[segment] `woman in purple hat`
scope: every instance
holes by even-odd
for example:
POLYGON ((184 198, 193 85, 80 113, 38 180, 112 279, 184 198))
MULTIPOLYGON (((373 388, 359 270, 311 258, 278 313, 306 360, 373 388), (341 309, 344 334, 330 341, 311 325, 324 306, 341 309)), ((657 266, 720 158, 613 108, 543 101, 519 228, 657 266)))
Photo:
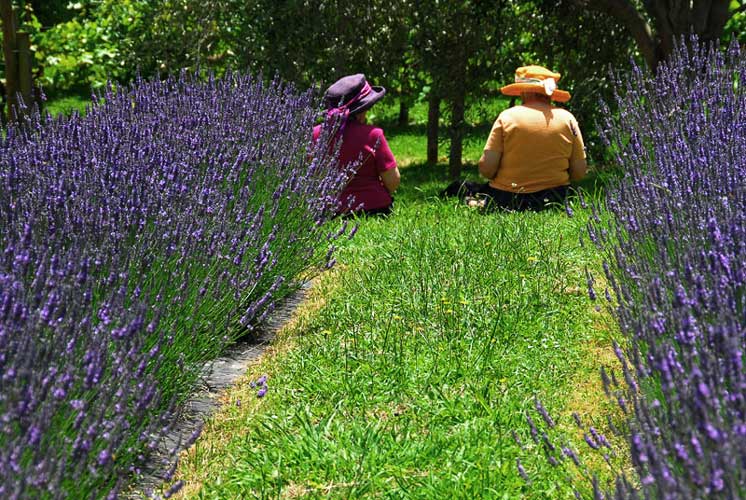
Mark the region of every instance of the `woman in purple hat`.
MULTIPOLYGON (((380 128, 365 123, 367 110, 383 97, 386 91, 383 87, 373 87, 366 80, 364 74, 356 74, 341 78, 327 89, 324 98, 327 109, 327 121, 338 123, 340 128, 338 134, 342 139, 339 155, 340 164, 344 165, 360 160, 356 173, 340 195, 341 212, 352 212, 356 214, 378 215, 386 215, 391 212, 393 201, 392 195, 399 185, 400 176, 395 159, 380 128)), ((313 136, 315 142, 321 134, 322 125, 314 127, 313 136)))

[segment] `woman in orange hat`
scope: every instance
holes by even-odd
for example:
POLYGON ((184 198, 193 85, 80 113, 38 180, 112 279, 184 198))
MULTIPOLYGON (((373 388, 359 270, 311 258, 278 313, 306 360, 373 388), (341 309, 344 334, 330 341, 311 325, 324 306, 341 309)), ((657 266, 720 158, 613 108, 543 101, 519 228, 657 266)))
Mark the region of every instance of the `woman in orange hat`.
POLYGON ((490 181, 482 190, 497 206, 519 210, 528 209, 540 209, 553 202, 563 202, 571 181, 578 181, 585 176, 587 169, 583 140, 580 129, 574 116, 567 110, 553 106, 551 101, 566 102, 570 99, 570 93, 556 88, 560 75, 540 66, 527 66, 516 69, 515 82, 501 88, 504 95, 521 97, 522 103, 503 111, 494 123, 479 162, 479 172, 490 181))

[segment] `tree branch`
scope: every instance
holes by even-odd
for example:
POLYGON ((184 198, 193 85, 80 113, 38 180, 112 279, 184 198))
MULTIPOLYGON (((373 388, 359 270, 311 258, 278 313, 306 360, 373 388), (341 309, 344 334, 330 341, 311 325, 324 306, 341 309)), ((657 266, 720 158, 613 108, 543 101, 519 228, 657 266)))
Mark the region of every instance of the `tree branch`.
POLYGON ((654 71, 658 63, 658 54, 656 42, 652 30, 650 26, 641 14, 629 0, 595 0, 591 1, 579 0, 574 0, 578 5, 607 13, 620 21, 630 33, 635 41, 646 62, 651 69, 654 71))

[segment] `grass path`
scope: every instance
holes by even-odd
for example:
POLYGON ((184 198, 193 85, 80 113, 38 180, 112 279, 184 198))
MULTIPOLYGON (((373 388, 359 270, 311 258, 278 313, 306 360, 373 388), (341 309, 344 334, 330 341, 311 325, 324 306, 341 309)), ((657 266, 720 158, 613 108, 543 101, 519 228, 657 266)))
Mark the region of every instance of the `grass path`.
MULTIPOLYGON (((571 498, 564 471, 549 466, 539 449, 522 452, 511 437, 512 430, 531 446, 524 415, 533 411, 533 397, 538 396, 558 422, 558 430, 575 443, 583 443, 569 416, 574 410, 601 429, 609 408, 598 382, 598 367, 617 365, 610 348, 609 322, 590 304, 585 291, 584 267, 598 268, 598 259, 576 243, 588 213, 574 205, 576 217, 571 219, 561 211, 536 214, 481 214, 454 202, 437 200, 436 193, 447 183, 445 166, 423 166, 425 109, 416 108, 411 127, 385 127, 392 148, 404 170, 395 214, 387 220, 362 220, 357 236, 338 251, 338 267, 320 277, 310 296, 265 355, 223 397, 224 405, 207 423, 201 439, 183 454, 177 477, 186 483, 178 498, 227 499, 254 498, 571 498), (261 400, 251 382, 266 373, 270 389, 261 400), (516 459, 520 455, 533 480, 528 486, 517 476, 516 459)), ((497 100, 473 111, 464 145, 465 162, 477 160, 493 116, 506 104, 497 100)), ((378 105, 379 120, 393 120, 397 109, 378 105)), ((586 455, 583 459, 593 468, 604 470, 598 456, 586 455)), ((60 109, 80 108, 86 100, 58 102, 60 109)), ((473 163, 466 174, 477 177, 473 163)))
POLYGON ((600 419, 603 395, 596 380, 599 364, 613 364, 603 314, 594 310, 586 295, 584 268, 599 266, 592 254, 578 245, 578 235, 586 220, 583 210, 576 206, 577 217, 568 218, 563 211, 519 214, 483 214, 451 201, 442 202, 433 196, 445 182, 445 169, 414 164, 402 170, 403 182, 396 213, 387 220, 363 219, 356 237, 339 249, 337 269, 321 276, 308 301, 271 350, 225 398, 225 407, 210 421, 194 447, 184 454, 178 476, 187 483, 181 497, 212 499, 263 498, 569 498, 561 470, 550 467, 538 453, 526 457, 510 436, 513 429, 529 443, 524 417, 537 395, 571 436, 570 411, 579 411, 585 419, 600 419), (516 457, 521 456, 534 479, 529 487, 516 475, 516 457), (249 382, 267 373, 269 390, 260 400, 249 382))

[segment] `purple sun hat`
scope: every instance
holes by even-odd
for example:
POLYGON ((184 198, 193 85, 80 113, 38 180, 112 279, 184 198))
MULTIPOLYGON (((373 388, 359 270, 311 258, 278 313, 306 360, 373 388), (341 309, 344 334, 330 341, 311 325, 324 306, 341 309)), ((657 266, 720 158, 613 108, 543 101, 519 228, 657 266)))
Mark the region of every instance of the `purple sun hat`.
POLYGON ((345 119, 349 116, 366 110, 370 108, 384 96, 386 92, 385 88, 380 86, 371 86, 367 81, 364 74, 356 74, 343 77, 330 86, 326 91, 324 97, 324 102, 327 108, 327 117, 340 116, 345 119))

